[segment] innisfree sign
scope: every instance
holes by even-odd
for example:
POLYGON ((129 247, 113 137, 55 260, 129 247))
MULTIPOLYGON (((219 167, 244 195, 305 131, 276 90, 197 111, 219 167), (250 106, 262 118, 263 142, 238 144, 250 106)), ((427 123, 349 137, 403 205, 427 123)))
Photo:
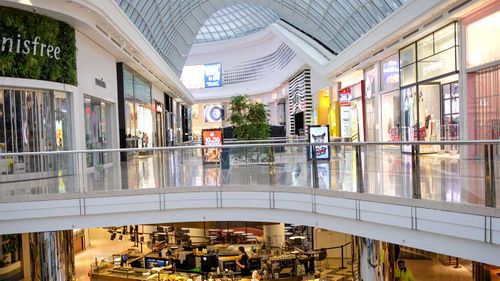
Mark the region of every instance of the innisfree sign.
POLYGON ((18 54, 20 53, 26 55, 41 56, 45 56, 59 60, 61 51, 60 47, 56 46, 55 47, 50 44, 39 42, 40 38, 39 36, 35 36, 32 40, 28 39, 24 40, 19 33, 16 39, 9 37, 2 36, 1 45, 1 51, 10 53, 14 52, 18 54))
POLYGON ((76 56, 76 49, 75 31, 73 27, 61 21, 39 14, 7 7, 0 7, 0 76, 9 77, 51 81, 68 84, 76 85, 77 81, 76 56))

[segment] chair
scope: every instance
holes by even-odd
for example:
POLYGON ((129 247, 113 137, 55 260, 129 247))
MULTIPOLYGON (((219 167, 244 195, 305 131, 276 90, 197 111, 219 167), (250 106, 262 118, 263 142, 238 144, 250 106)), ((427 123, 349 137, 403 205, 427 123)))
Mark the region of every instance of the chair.
POLYGON ((323 249, 320 249, 318 256, 316 260, 318 263, 318 268, 322 267, 322 261, 325 261, 326 267, 328 267, 327 259, 328 253, 326 249, 322 248, 323 249))

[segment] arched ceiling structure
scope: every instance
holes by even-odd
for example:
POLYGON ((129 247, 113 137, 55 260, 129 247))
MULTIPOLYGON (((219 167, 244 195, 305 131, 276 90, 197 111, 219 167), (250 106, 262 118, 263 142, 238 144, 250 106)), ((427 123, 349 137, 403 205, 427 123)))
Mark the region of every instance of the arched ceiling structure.
MULTIPOLYGON (((236 7, 241 13, 256 14, 255 18, 262 17, 262 23, 255 30, 265 28, 261 26, 266 20, 263 15, 269 16, 273 14, 320 41, 332 50, 338 53, 342 51, 409 0, 115 0, 126 14, 163 58, 179 76, 189 53, 192 44, 202 41, 199 35, 201 30, 204 38, 210 33, 205 33, 203 27, 205 23, 214 28, 215 33, 211 33, 213 41, 233 38, 251 33, 253 24, 248 20, 238 19, 234 22, 245 22, 245 27, 225 29, 221 26, 231 21, 231 17, 224 17, 231 14, 225 12, 236 7)), ((271 19, 267 24, 273 23, 271 19)))

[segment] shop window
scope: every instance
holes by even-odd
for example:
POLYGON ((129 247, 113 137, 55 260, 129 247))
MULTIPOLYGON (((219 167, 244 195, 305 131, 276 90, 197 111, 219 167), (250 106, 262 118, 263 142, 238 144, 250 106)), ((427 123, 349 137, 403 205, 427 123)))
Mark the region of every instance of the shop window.
POLYGON ((124 96, 127 97, 134 97, 134 90, 133 77, 132 73, 124 69, 123 72, 124 93, 124 96))
POLYGON ((419 138, 415 129, 418 128, 417 122, 417 109, 416 111, 417 103, 417 98, 416 87, 408 87, 410 88, 401 89, 401 141, 415 141, 419 138))
POLYGON ((415 62, 415 52, 416 52, 415 48, 415 44, 413 44, 405 48, 400 51, 400 66, 403 67, 411 64, 415 62))
POLYGON ((437 53, 441 52, 447 49, 451 48, 456 45, 455 38, 455 25, 453 24, 445 27, 439 30, 434 33, 434 52, 437 53))
POLYGON ((381 62, 381 72, 380 76, 381 82, 380 84, 381 86, 380 90, 383 92, 395 90, 399 87, 399 63, 398 54, 394 54, 394 55, 386 59, 381 62))
MULTIPOLYGON (((111 133, 109 127, 110 111, 109 113, 110 108, 109 104, 97 99, 89 97, 85 97, 84 103, 85 111, 85 124, 86 146, 87 149, 102 149, 109 148, 108 139, 111 133)), ((107 153, 89 153, 87 156, 87 163, 88 167, 93 166, 96 164, 104 164, 109 162, 107 153)))
POLYGON ((434 51, 433 34, 430 34, 417 42, 418 58, 418 60, 421 60, 430 56, 434 54, 434 51))
POLYGON ((386 142, 389 141, 400 141, 400 96, 399 91, 395 91, 382 95, 382 104, 381 108, 383 108, 382 115, 382 141, 386 142))
POLYGON ((434 32, 419 40, 415 43, 405 48, 400 50, 401 78, 401 86, 409 86, 417 82, 428 81, 431 79, 458 71, 457 61, 458 49, 456 45, 456 23, 452 23, 434 32), (417 59, 415 64, 415 54, 417 54, 417 59))
MULTIPOLYGON (((43 90, 9 89, 1 89, 0 94, 0 137, 0 151, 9 153, 65 150, 70 148, 71 140, 71 112, 68 103, 68 93, 43 90)), ((57 169, 66 168, 65 162, 59 162, 60 159, 49 156, 35 155, 31 156, 16 156, 9 160, 0 161, 0 174, 6 174, 40 172, 53 172, 57 169)))
POLYGON ((418 62, 418 80, 421 81, 425 80, 445 74, 453 72, 456 70, 455 51, 455 47, 447 50, 427 58, 423 60, 418 62))
POLYGON ((401 69, 401 86, 405 86, 413 84, 416 82, 416 66, 415 64, 411 64, 401 69))

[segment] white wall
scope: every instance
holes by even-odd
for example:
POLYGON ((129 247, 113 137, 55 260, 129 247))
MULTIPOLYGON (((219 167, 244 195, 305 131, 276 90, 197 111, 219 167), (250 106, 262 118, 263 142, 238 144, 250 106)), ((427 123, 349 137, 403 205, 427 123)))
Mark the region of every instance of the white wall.
POLYGON ((315 71, 312 67, 311 69, 311 91, 312 97, 313 109, 317 108, 318 99, 317 95, 319 91, 329 86, 331 86, 332 83, 324 76, 315 71))
MULTIPOLYGON (((346 244, 346 243, 351 242, 351 235, 343 233, 331 231, 319 228, 314 228, 314 243, 315 249, 328 248, 334 247, 346 244)), ((327 250, 328 254, 328 258, 341 258, 341 248, 337 249, 331 249, 327 250)), ((351 257, 351 246, 349 243, 344 249, 344 257, 346 260, 351 257)))
MULTIPOLYGON (((85 128, 84 117, 84 95, 93 97, 107 102, 110 106, 110 120, 109 124, 112 134, 110 140, 112 148, 119 148, 118 127, 117 92, 116 61, 113 56, 80 32, 76 30, 77 58, 77 66, 78 92, 73 95, 73 118, 75 118, 75 128, 85 128), (106 89, 96 85, 95 79, 103 79, 106 84, 106 89)), ((85 149, 85 130, 74 130, 74 137, 76 146, 75 149, 85 149)))
POLYGON ((164 104, 164 95, 163 91, 154 85, 152 85, 152 98, 157 101, 163 104, 164 104))
MULTIPOLYGON (((199 44, 194 44, 186 61, 186 65, 196 65, 209 63, 222 62, 222 70, 231 68, 242 64, 248 61, 260 58, 270 54, 276 51, 283 41, 270 30, 265 30, 258 33, 242 38, 234 40, 224 40, 224 42, 199 44)), ((200 101, 205 100, 226 98, 240 94, 247 94, 252 95, 271 91, 286 81, 300 68, 304 65, 304 61, 297 54, 285 68, 274 72, 259 80, 222 86, 218 88, 200 89, 194 89, 190 90, 196 100, 200 101)))

